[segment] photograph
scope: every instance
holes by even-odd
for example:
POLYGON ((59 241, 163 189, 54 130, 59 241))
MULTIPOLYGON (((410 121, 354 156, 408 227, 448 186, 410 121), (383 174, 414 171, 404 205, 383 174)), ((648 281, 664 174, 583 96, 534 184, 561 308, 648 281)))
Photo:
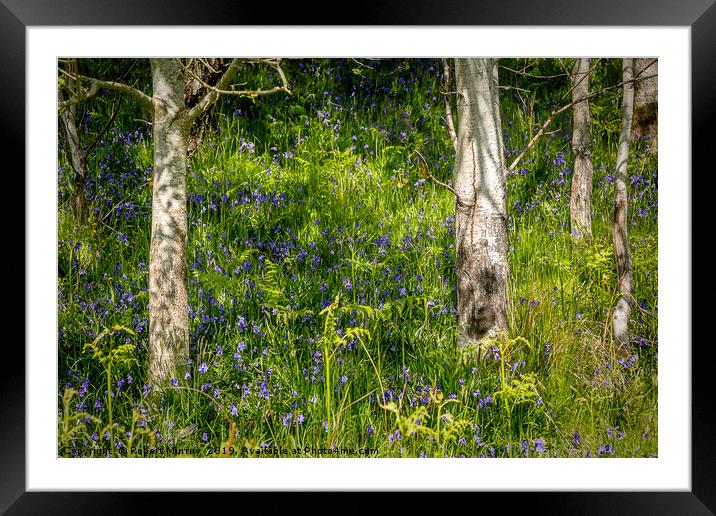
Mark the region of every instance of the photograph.
POLYGON ((497 459, 659 459, 659 56, 559 57, 286 57, 264 56, 56 57, 56 429, 58 458, 497 459))

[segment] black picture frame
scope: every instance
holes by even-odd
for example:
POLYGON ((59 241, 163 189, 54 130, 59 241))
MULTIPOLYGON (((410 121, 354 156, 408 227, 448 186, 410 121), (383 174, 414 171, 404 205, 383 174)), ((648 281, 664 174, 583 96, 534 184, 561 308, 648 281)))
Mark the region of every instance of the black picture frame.
MULTIPOLYGON (((26 101, 25 58, 25 30, 27 26, 104 25, 342 25, 500 25, 687 26, 691 27, 692 125, 692 176, 692 242, 707 229, 708 214, 697 215, 699 209, 707 205, 705 181, 712 171, 711 149, 716 138, 716 51, 716 7, 713 0, 603 0, 597 3, 586 0, 553 0, 541 3, 525 0, 503 0, 487 4, 462 0, 414 0, 408 3, 394 0, 365 4, 315 6, 297 2, 280 8, 274 3, 215 0, 190 1, 106 0, 0 0, 0 111, 3 117, 0 132, 4 156, 20 158, 14 170, 25 170, 25 113, 26 101), (340 8, 347 14, 339 18, 340 8)), ((479 493, 482 508, 484 501, 497 501, 502 507, 551 514, 711 514, 716 512, 716 427, 711 394, 712 358, 710 339, 697 339, 687 328, 682 345, 692 351, 692 490, 687 492, 565 492, 479 493)), ((139 493, 25 492, 25 352, 20 346, 8 340, 3 355, 7 357, 0 379, 0 511, 10 514, 115 514, 150 510, 153 501, 163 505, 163 512, 172 513, 174 505, 186 510, 207 510, 206 502, 180 493, 139 493)), ((334 492, 325 499, 355 512, 368 501, 352 493, 350 502, 334 492)), ((692 321, 703 320, 709 304, 699 303, 692 293, 692 321)), ((221 502, 237 503, 236 495, 212 493, 211 504, 218 512, 221 502)), ((709 271, 704 260, 696 258, 691 247, 691 269, 709 271)), ((25 239, 25 226, 14 225, 16 246, 25 239)), ((398 497, 406 510, 412 503, 422 503, 421 497, 398 497)), ((27 198, 24 175, 15 174, 15 179, 23 178, 19 187, 27 198)), ((300 504, 293 493, 289 507, 300 504)), ((25 277, 33 272, 24 267, 25 277)))

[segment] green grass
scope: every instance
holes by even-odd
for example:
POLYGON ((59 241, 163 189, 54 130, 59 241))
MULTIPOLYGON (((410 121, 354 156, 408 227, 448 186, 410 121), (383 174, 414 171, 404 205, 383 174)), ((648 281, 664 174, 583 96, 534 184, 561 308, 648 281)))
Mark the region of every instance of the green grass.
MULTIPOLYGON (((569 116, 556 122, 558 133, 542 138, 508 180, 510 282, 508 314, 509 337, 478 360, 455 349, 454 200, 449 192, 421 179, 414 151, 425 154, 438 179, 448 181, 454 156, 441 118, 443 109, 435 70, 424 60, 394 72, 394 63, 376 64, 377 71, 351 72, 351 64, 307 59, 304 71, 289 63, 295 96, 250 102, 226 99, 220 110, 220 127, 192 159, 188 182, 190 230, 188 252, 192 344, 190 378, 180 378, 156 410, 150 410, 144 385, 146 379, 147 305, 151 138, 135 133, 128 145, 124 126, 98 150, 89 167, 94 178, 87 190, 93 213, 88 227, 75 228, 70 213, 71 185, 64 156, 60 155, 59 214, 59 452, 61 456, 173 456, 172 446, 191 449, 194 456, 214 456, 221 447, 231 447, 238 457, 265 446, 289 450, 276 456, 336 456, 319 448, 368 449, 370 457, 455 456, 641 457, 657 455, 657 281, 656 158, 636 142, 630 162, 630 238, 634 263, 635 307, 629 329, 635 341, 629 357, 617 356, 609 334, 609 315, 615 301, 615 269, 611 238, 611 182, 617 137, 603 129, 595 130, 593 148, 595 171, 593 240, 577 245, 569 236, 569 116), (108 327, 96 344, 106 354, 124 344, 124 354, 109 370, 86 348, 108 327), (111 429, 114 447, 102 436, 111 429)), ((531 125, 516 97, 505 91, 501 106, 508 154, 526 142, 531 125)), ((618 117, 618 103, 594 108, 595 116, 618 117)), ((542 120, 551 109, 539 105, 542 120)))

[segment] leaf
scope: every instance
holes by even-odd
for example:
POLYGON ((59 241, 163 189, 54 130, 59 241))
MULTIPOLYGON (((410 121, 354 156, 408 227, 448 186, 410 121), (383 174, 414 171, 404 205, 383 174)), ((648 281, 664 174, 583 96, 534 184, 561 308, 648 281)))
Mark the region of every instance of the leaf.
POLYGON ((113 325, 111 328, 112 331, 124 331, 131 334, 132 335, 136 335, 136 333, 131 329, 125 326, 119 325, 113 325))
POLYGON ((338 294, 337 294, 333 302, 329 305, 319 312, 319 315, 323 315, 327 313, 335 310, 338 306, 340 297, 340 293, 338 294))

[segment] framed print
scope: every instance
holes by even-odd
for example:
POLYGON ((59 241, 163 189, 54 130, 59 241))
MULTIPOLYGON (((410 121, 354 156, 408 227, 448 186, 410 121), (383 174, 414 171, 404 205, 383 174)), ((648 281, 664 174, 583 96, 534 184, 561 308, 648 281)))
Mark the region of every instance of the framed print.
POLYGON ((538 6, 517 2, 488 6, 418 3, 407 16, 397 4, 384 4, 370 17, 358 11, 348 25, 304 12, 213 2, 203 5, 128 5, 5 1, 1 8, 5 152, 24 155, 26 214, 26 347, 3 378, 3 481, 0 506, 11 513, 131 511, 151 498, 132 491, 164 491, 188 507, 179 491, 330 491, 480 491, 479 496, 514 490, 516 504, 543 512, 710 513, 715 507, 708 347, 692 337, 692 314, 704 308, 691 297, 693 227, 706 219, 693 215, 705 168, 712 128, 715 8, 707 3, 538 6), (588 183, 585 207, 578 207, 577 181, 588 183), (646 89, 658 80, 658 111, 646 89))

